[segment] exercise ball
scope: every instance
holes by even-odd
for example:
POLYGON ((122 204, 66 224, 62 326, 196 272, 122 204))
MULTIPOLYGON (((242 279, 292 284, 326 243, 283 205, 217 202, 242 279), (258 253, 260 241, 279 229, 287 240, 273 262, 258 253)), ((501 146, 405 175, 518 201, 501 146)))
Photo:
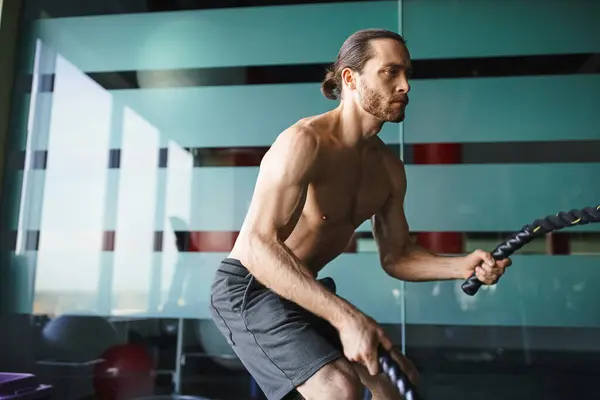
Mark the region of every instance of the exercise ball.
POLYGON ((102 316, 90 315, 64 314, 52 319, 46 323, 42 330, 42 336, 44 345, 50 358, 60 361, 67 362, 78 362, 94 360, 99 358, 103 352, 118 342, 118 335, 116 330, 112 323, 102 316))
POLYGON ((139 344, 129 343, 115 346, 106 351, 102 356, 102 361, 94 368, 94 389, 99 400, 121 400, 130 399, 143 396, 149 396, 153 394, 154 388, 155 371, 153 361, 148 351, 143 345, 139 344))
POLYGON ((212 320, 208 319, 201 319, 196 321, 195 328, 195 333, 196 337, 206 354, 217 364, 231 370, 243 370, 244 366, 237 356, 236 354, 223 335, 212 320))

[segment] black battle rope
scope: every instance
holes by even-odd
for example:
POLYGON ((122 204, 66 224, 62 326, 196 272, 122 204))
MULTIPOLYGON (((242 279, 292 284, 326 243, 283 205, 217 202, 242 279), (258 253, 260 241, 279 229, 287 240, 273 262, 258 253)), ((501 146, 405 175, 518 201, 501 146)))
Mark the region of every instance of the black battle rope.
MULTIPOLYGON (((550 232, 573 226, 586 224, 596 222, 600 222, 600 206, 595 207, 589 207, 579 210, 572 210, 567 212, 563 212, 541 219, 536 220, 532 223, 523 227, 522 229, 497 246, 495 250, 491 253, 495 260, 505 259, 535 238, 550 232)), ((464 293, 471 296, 475 295, 483 283, 477 279, 474 272, 461 286, 464 293)))
POLYGON ((392 357, 390 353, 381 347, 378 348, 378 356, 379 366, 399 392, 407 400, 424 400, 416 391, 416 390, 406 375, 401 369, 400 367, 392 357))

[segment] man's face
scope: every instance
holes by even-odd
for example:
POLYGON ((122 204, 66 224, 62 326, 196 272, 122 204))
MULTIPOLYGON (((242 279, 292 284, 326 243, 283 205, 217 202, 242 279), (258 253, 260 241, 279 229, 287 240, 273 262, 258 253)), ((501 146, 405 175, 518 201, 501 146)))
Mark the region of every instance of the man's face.
POLYGON ((409 52, 403 44, 391 39, 373 40, 370 45, 374 56, 366 64, 362 72, 356 76, 356 89, 355 93, 359 102, 363 109, 383 122, 392 122, 399 123, 405 119, 405 109, 408 102, 408 93, 410 89, 408 82, 412 69, 409 52))

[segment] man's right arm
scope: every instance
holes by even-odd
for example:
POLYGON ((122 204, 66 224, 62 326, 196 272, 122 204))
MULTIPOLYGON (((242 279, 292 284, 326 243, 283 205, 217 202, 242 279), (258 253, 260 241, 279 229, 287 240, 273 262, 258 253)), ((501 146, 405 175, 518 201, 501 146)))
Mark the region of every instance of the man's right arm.
POLYGON ((298 215, 302 210, 306 197, 309 183, 314 175, 319 143, 317 137, 310 133, 291 128, 279 136, 262 161, 253 197, 245 223, 238 240, 246 241, 246 248, 250 250, 245 261, 246 267, 258 281, 276 293, 328 321, 338 328, 343 320, 357 311, 352 305, 329 291, 317 281, 313 274, 290 250, 282 241, 280 233, 283 227, 291 229, 290 224, 295 224, 298 215))

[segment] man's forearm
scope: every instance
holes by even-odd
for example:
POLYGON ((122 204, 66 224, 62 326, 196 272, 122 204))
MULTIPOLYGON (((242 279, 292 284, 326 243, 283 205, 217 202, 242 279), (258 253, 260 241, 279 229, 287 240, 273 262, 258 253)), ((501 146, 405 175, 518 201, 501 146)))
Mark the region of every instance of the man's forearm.
POLYGON ((252 250, 249 264, 246 266, 256 279, 279 295, 295 303, 316 315, 328 321, 334 326, 338 327, 346 316, 356 312, 356 308, 346 301, 333 293, 317 281, 315 277, 284 244, 278 241, 254 235, 250 239, 250 246, 252 250))
POLYGON ((462 257, 438 255, 423 248, 415 244, 409 244, 402 253, 397 254, 384 260, 384 269, 390 275, 396 278, 407 281, 432 281, 443 280, 462 279, 464 272, 461 266, 462 257))

